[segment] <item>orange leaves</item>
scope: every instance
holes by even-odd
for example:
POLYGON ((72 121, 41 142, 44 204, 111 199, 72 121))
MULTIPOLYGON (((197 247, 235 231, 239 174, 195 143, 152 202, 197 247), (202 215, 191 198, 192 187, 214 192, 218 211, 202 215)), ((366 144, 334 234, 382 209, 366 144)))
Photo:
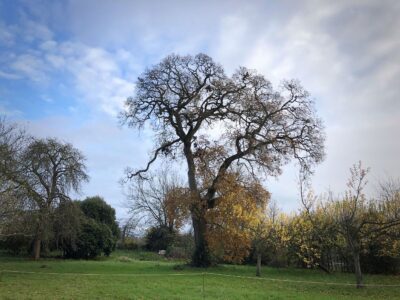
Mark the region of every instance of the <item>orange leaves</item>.
POLYGON ((208 222, 207 239, 210 248, 215 256, 226 261, 240 263, 249 253, 253 236, 254 228, 259 224, 259 220, 269 199, 269 194, 259 183, 253 182, 240 182, 237 174, 230 173, 225 176, 218 187, 218 196, 216 208, 207 211, 206 217, 208 222))
POLYGON ((175 187, 167 191, 164 202, 167 218, 167 223, 171 225, 175 229, 180 229, 188 218, 190 214, 189 210, 190 204, 190 194, 187 188, 183 188, 175 187))

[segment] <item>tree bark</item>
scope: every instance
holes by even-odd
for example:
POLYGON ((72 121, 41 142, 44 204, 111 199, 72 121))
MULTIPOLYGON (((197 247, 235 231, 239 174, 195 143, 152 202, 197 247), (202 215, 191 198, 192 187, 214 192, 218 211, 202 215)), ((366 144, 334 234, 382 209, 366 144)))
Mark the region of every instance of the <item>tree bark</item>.
POLYGON ((261 253, 257 253, 257 261, 256 272, 256 276, 260 277, 261 275, 261 259, 262 261, 261 253))
POLYGON ((196 176, 196 172, 193 154, 191 148, 191 143, 184 143, 184 153, 187 161, 188 167, 188 181, 192 200, 191 211, 194 234, 195 244, 195 249, 192 258, 192 264, 197 267, 207 267, 211 265, 211 259, 208 245, 206 239, 206 231, 207 225, 205 216, 206 212, 206 208, 200 195, 197 187, 196 176))
POLYGON ((38 226, 36 230, 36 233, 34 241, 33 250, 33 256, 34 260, 38 260, 40 259, 41 251, 41 244, 43 237, 43 230, 44 226, 43 222, 43 211, 40 213, 42 214, 40 217, 39 215, 38 226))
POLYGON ((41 239, 39 235, 38 234, 35 238, 33 248, 33 257, 35 260, 39 260, 40 259, 41 245, 41 239))
POLYGON ((195 243, 195 248, 192 259, 192 264, 197 267, 209 267, 211 264, 211 258, 206 238, 206 220, 204 214, 198 214, 194 213, 192 216, 193 227, 194 231, 195 243))
POLYGON ((359 251, 355 250, 353 250, 353 256, 355 272, 357 288, 362 288, 364 287, 363 282, 361 267, 360 262, 359 251))

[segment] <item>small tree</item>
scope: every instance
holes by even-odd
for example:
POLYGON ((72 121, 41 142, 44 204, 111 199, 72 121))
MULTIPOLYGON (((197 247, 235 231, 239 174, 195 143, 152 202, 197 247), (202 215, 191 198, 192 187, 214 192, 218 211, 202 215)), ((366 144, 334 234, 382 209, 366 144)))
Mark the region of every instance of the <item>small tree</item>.
POLYGON ((119 228, 115 216, 115 210, 109 205, 99 196, 89 197, 82 201, 78 201, 64 205, 59 208, 58 213, 61 217, 60 222, 63 218, 68 222, 64 226, 56 222, 59 226, 57 232, 61 233, 62 242, 61 246, 66 257, 77 258, 93 258, 99 255, 103 254, 107 256, 115 249, 116 242, 119 237, 119 228), (70 214, 74 211, 74 215, 70 214))
POLYGON ((119 247, 124 248, 130 249, 131 248, 137 248, 137 243, 135 243, 134 239, 140 229, 141 221, 142 218, 140 216, 132 215, 130 217, 119 222, 121 224, 120 229, 121 232, 120 241, 119 247))
POLYGON ((95 196, 93 197, 88 197, 84 200, 79 203, 81 209, 85 215, 87 217, 95 220, 96 222, 101 223, 109 227, 115 240, 119 238, 120 232, 118 224, 116 220, 116 216, 115 209, 105 202, 103 198, 99 196, 95 196))
MULTIPOLYGON (((320 216, 322 215, 326 222, 331 225, 331 230, 335 231, 343 238, 352 257, 356 279, 357 288, 361 288, 364 286, 360 258, 360 254, 363 248, 363 243, 367 242, 371 244, 372 239, 376 239, 390 229, 400 226, 400 198, 397 193, 388 193, 386 197, 367 199, 364 193, 364 189, 367 183, 366 177, 370 169, 363 168, 360 161, 350 169, 350 177, 347 184, 348 189, 342 198, 336 198, 331 195, 327 202, 323 203, 323 207, 319 211, 320 216)), ((311 206, 309 206, 308 211, 310 211, 311 206)))
POLYGON ((64 245, 64 251, 66 257, 75 258, 94 258, 104 253, 107 257, 111 253, 114 248, 115 244, 115 240, 109 227, 108 226, 93 219, 89 218, 84 218, 81 228, 79 232, 77 240, 75 245, 70 244, 68 243, 64 245))
POLYGON ((278 209, 276 201, 271 201, 268 206, 265 214, 262 215, 253 230, 253 247, 256 258, 256 276, 261 276, 261 268, 263 259, 272 266, 286 266, 287 262, 287 250, 286 250, 290 236, 288 232, 288 217, 278 209))
POLYGON ((267 247, 267 220, 264 218, 260 218, 259 222, 258 223, 253 230, 253 244, 254 250, 256 257, 256 276, 260 277, 261 275, 262 258, 262 254, 267 247))

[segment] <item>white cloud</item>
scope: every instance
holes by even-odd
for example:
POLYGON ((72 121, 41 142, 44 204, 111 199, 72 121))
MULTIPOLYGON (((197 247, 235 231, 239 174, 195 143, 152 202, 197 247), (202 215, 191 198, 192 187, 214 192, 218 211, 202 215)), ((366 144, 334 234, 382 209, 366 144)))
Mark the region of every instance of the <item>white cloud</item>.
POLYGON ((0 43, 7 46, 11 46, 13 45, 15 41, 13 32, 15 31, 13 27, 11 26, 7 26, 4 22, 0 22, 0 43))
MULTIPOLYGON (((123 78, 121 67, 118 63, 118 57, 102 49, 96 48, 91 48, 86 46, 70 44, 66 45, 60 44, 60 53, 67 53, 67 55, 59 59, 65 60, 65 69, 72 74, 78 90, 86 102, 88 106, 99 109, 113 116, 122 110, 124 101, 132 93, 133 87, 133 83, 123 78)), ((127 53, 122 53, 125 60, 127 53)))
POLYGON ((16 74, 5 72, 4 72, 0 70, 0 78, 15 80, 16 79, 21 79, 21 76, 20 76, 16 74))
MULTIPOLYGON (((279 19, 266 17, 262 31, 256 21, 258 15, 244 15, 240 12, 224 17, 219 28, 218 39, 212 52, 230 71, 239 65, 244 65, 257 70, 268 77, 276 86, 282 78, 298 78, 316 99, 318 113, 325 122, 327 133, 327 160, 316 169, 315 186, 320 193, 331 187, 338 192, 344 189, 349 167, 359 160, 372 167, 371 177, 381 176, 383 173, 398 177, 399 164, 397 159, 400 143, 394 136, 398 135, 400 115, 400 103, 398 99, 400 88, 397 82, 400 75, 400 22, 398 18, 399 5, 391 12, 390 5, 383 6, 375 2, 341 2, 321 3, 317 1, 302 4, 300 9, 279 19), (377 16, 384 19, 377 22, 377 16), (346 16, 351 10, 355 13, 346 16)), ((272 178, 267 184, 271 189, 274 196, 282 200, 286 208, 296 207, 297 200, 296 171, 294 165, 288 165, 277 183, 272 178)))
POLYGON ((81 97, 81 101, 95 110, 101 111, 114 116, 123 108, 123 104, 127 97, 132 94, 134 85, 132 81, 125 79, 129 78, 133 79, 132 72, 137 66, 134 59, 130 53, 122 49, 114 52, 110 52, 104 49, 92 47, 78 43, 70 42, 64 42, 58 43, 52 40, 48 40, 40 44, 39 48, 35 49, 30 49, 24 53, 18 55, 14 55, 13 59, 4 65, 11 72, 0 71, 0 77, 7 79, 14 79, 25 78, 37 84, 45 85, 50 82, 52 77, 58 78, 64 72, 70 76, 75 84, 74 89, 78 92, 81 97))
POLYGON ((47 95, 41 95, 41 99, 46 102, 49 103, 53 103, 54 101, 52 98, 47 95))
POLYGON ((38 57, 34 55, 30 54, 23 54, 18 56, 17 56, 15 60, 9 66, 12 71, 15 72, 16 76, 21 76, 25 77, 34 82, 39 83, 48 83, 48 77, 46 74, 47 67, 42 60, 38 57))
POLYGON ((36 41, 34 40, 39 40, 46 41, 52 39, 53 35, 53 33, 45 25, 33 20, 26 16, 24 16, 22 21, 21 26, 23 26, 23 38, 29 42, 36 41))

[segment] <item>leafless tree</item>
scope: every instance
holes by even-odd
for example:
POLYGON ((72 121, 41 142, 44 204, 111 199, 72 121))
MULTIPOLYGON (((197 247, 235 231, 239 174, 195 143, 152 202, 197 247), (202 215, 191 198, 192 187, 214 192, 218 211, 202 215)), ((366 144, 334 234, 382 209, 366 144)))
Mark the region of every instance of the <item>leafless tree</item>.
POLYGON ((187 192, 176 173, 170 169, 162 168, 156 173, 149 173, 149 180, 144 180, 139 177, 134 179, 133 184, 130 188, 128 196, 129 205, 131 213, 135 216, 140 216, 144 217, 148 224, 166 228, 172 231, 179 229, 183 224, 187 218, 187 207, 184 206, 184 197, 188 197, 187 192))
POLYGON ((138 230, 139 232, 141 227, 141 222, 143 218, 142 216, 134 215, 130 215, 132 216, 118 222, 121 224, 121 243, 124 247, 125 246, 126 238, 130 237, 134 237, 138 234, 138 230))
MULTIPOLYGON (((157 137, 157 141, 152 155, 144 169, 130 171, 128 177, 143 176, 160 155, 177 155, 182 153, 187 165, 188 182, 191 193, 191 213, 195 239, 195 252, 193 256, 193 264, 199 266, 207 266, 211 263, 205 235, 207 225, 205 217, 207 209, 213 209, 219 204, 214 202, 218 183, 233 164, 240 164, 256 177, 258 168, 271 175, 279 175, 282 166, 292 158, 296 158, 309 171, 312 164, 320 162, 324 155, 323 144, 324 140, 323 127, 319 118, 315 115, 313 103, 309 95, 296 80, 284 81, 279 90, 274 90, 270 82, 261 75, 252 70, 241 67, 230 77, 226 76, 222 67, 205 54, 193 56, 170 55, 160 63, 148 69, 138 78, 135 95, 126 101, 126 110, 122 115, 123 121, 131 127, 142 128, 146 123, 151 125, 157 137), (201 153, 196 141, 200 135, 213 147, 222 147, 224 152, 214 173, 205 193, 199 190, 195 161, 197 153, 201 153), (213 137, 207 129, 218 129, 218 138, 213 137)), ((207 147, 207 143, 202 143, 201 147, 207 147)))

